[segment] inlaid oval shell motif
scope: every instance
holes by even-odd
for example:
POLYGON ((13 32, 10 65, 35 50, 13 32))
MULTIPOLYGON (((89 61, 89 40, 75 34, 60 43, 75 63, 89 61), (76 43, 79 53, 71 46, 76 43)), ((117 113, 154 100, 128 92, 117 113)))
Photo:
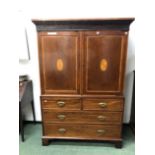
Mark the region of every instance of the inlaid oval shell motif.
POLYGON ((58 71, 62 71, 63 69, 64 64, 63 66, 63 60, 61 59, 57 59, 56 66, 58 71))
POLYGON ((102 71, 106 71, 108 66, 108 61, 106 59, 102 59, 100 62, 100 70, 102 71))

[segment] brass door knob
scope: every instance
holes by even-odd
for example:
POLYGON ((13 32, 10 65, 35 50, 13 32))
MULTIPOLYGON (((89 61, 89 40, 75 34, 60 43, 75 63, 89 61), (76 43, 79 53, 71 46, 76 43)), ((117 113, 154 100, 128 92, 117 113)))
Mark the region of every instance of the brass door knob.
POLYGON ((103 121, 107 118, 104 116, 100 115, 96 117, 98 118, 97 119, 101 121, 103 121))
POLYGON ((61 120, 63 120, 67 117, 64 115, 58 115, 57 118, 61 120))
POLYGON ((104 134, 105 132, 106 131, 102 129, 98 129, 97 132, 99 134, 104 134))
POLYGON ((57 104, 59 107, 64 107, 65 106, 65 102, 61 101, 58 101, 57 104))
POLYGON ((66 129, 64 128, 59 128, 58 131, 60 133, 65 133, 66 131, 66 129))
POLYGON ((99 106, 103 108, 105 108, 107 105, 107 103, 103 102, 98 103, 99 106))

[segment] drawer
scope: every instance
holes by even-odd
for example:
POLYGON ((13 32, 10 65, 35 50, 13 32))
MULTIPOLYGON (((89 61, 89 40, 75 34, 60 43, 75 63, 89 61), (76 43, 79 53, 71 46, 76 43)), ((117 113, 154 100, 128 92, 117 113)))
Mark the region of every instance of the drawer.
POLYGON ((77 138, 86 139, 101 139, 106 140, 113 138, 120 138, 121 134, 121 126, 119 125, 78 125, 60 124, 44 124, 44 136, 50 136, 52 138, 71 138, 75 139, 77 138))
POLYGON ((43 113, 43 121, 47 123, 73 123, 86 124, 84 123, 93 124, 121 124, 122 120, 122 112, 51 112, 47 110, 44 110, 43 113))
POLYGON ((83 110, 95 110, 110 111, 123 111, 123 100, 119 99, 84 99, 83 102, 83 110))
POLYGON ((63 110, 81 110, 81 101, 80 99, 64 98, 53 99, 47 98, 42 99, 44 98, 41 99, 42 107, 44 109, 48 109, 63 110))

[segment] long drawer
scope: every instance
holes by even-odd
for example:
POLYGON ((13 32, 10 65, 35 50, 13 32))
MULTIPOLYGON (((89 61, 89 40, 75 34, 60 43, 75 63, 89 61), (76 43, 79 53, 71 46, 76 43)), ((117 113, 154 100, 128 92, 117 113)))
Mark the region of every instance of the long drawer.
POLYGON ((70 111, 62 112, 52 112, 48 110, 44 110, 43 113, 43 121, 47 123, 81 123, 86 124, 84 123, 99 124, 120 124, 122 121, 122 112, 89 112, 90 111, 84 112, 68 112, 70 111))
POLYGON ((81 101, 80 99, 68 98, 42 98, 41 101, 42 105, 42 109, 51 109, 56 110, 54 109, 59 110, 63 110, 61 111, 68 110, 81 110, 81 101))
POLYGON ((123 111, 123 99, 84 99, 82 103, 83 105, 83 110, 95 110, 110 111, 123 111))
POLYGON ((77 125, 61 124, 46 124, 45 122, 44 127, 44 136, 47 136, 53 138, 74 138, 91 139, 101 139, 105 140, 107 139, 116 138, 114 139, 120 138, 121 134, 121 126, 119 125, 77 125))

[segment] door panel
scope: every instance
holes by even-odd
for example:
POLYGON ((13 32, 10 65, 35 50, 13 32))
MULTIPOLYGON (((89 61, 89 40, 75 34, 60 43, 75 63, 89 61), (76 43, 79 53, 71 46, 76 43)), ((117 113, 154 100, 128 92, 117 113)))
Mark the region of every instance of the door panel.
POLYGON ((42 78, 41 82, 42 86, 42 93, 46 93, 46 94, 50 93, 54 93, 65 94, 63 93, 72 94, 77 94, 79 91, 79 81, 78 83, 80 70, 79 69, 79 55, 80 51, 78 51, 79 49, 79 34, 76 32, 48 32, 44 33, 41 33, 40 36, 40 46, 41 44, 40 51, 42 59, 42 63, 41 68, 42 78))
POLYGON ((123 82, 122 78, 124 73, 122 72, 123 68, 122 68, 125 58, 126 53, 125 52, 125 38, 126 38, 124 34, 100 31, 92 32, 85 32, 84 39, 84 93, 87 94, 95 93, 102 94, 113 94, 120 93, 122 88, 123 82))

